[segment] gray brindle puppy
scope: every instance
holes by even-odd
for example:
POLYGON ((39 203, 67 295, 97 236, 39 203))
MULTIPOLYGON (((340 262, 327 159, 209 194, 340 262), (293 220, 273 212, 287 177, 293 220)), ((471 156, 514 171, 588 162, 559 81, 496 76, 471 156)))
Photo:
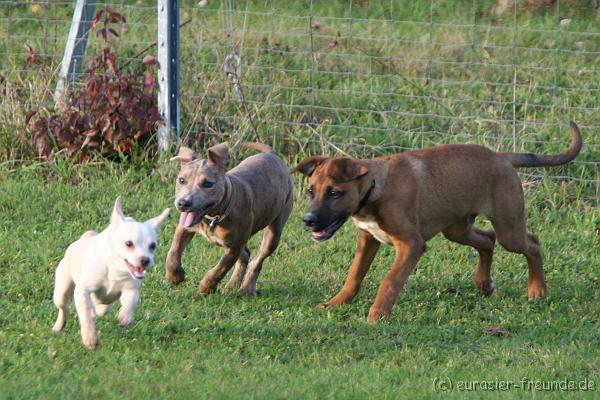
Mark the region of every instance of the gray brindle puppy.
POLYGON ((175 206, 181 213, 180 218, 166 262, 166 279, 176 285, 184 280, 185 272, 181 265, 182 253, 196 232, 200 233, 211 243, 223 247, 224 253, 217 265, 204 276, 198 287, 200 293, 211 293, 235 263, 235 269, 224 290, 235 290, 241 287, 243 294, 255 294, 256 282, 264 260, 275 251, 279 243, 283 228, 293 208, 293 183, 289 169, 268 145, 257 143, 243 143, 242 146, 262 152, 245 159, 231 171, 226 171, 229 160, 229 149, 226 142, 207 149, 207 159, 198 159, 193 150, 182 146, 177 155, 170 160, 181 162, 181 169, 176 182, 175 206), (257 255, 248 265, 250 254, 247 243, 251 236, 264 229, 262 241, 257 255))

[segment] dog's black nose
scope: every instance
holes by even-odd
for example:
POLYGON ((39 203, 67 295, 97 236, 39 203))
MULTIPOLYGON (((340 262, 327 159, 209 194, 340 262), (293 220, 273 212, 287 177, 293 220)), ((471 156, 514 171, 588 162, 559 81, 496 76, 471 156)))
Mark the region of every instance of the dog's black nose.
POLYGON ((185 210, 190 208, 192 204, 192 201, 189 199, 179 199, 178 198, 177 203, 178 208, 185 210))
POLYGON ((148 266, 150 262, 150 258, 148 257, 141 257, 140 260, 141 265, 144 267, 148 266))
POLYGON ((303 216, 303 221, 306 227, 312 227, 316 224, 317 220, 317 216, 311 212, 307 213, 303 216))

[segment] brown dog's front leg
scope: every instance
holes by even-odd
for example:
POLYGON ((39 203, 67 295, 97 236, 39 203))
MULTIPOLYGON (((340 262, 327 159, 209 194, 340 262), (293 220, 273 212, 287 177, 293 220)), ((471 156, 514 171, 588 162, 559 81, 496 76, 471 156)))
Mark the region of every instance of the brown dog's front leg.
POLYGON ((181 265, 181 260, 184 249, 189 243, 195 232, 189 231, 181 226, 177 226, 172 242, 172 244, 167 256, 165 277, 171 284, 179 284, 185 279, 185 272, 181 265))
POLYGON ((370 234, 363 230, 359 230, 359 240, 353 261, 349 269, 345 283, 338 293, 328 301, 317 305, 318 308, 328 308, 350 303, 360 290, 361 283, 366 275, 381 244, 370 234))
POLYGON ((409 239, 393 239, 393 243, 396 251, 396 257, 391 270, 386 276, 381 283, 374 303, 369 310, 368 319, 369 322, 374 322, 389 316, 392 308, 397 298, 399 292, 403 287, 408 277, 415 267, 420 257, 425 249, 425 241, 419 236, 415 236, 409 239))
POLYGON ((244 246, 241 248, 235 249, 225 248, 225 252, 215 267, 207 272, 207 273, 201 281, 198 287, 198 291, 204 294, 212 292, 214 289, 227 273, 238 259, 244 246))

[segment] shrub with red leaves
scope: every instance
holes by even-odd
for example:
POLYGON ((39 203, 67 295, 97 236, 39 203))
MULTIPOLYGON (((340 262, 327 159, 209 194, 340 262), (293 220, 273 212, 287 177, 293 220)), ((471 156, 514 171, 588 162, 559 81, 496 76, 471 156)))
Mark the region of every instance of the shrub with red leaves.
POLYGON ((99 28, 96 33, 96 37, 102 37, 102 51, 90 60, 86 71, 85 86, 75 87, 65 98, 65 103, 55 110, 33 111, 28 114, 28 127, 39 156, 51 159, 58 150, 65 149, 67 156, 83 161, 96 154, 108 157, 127 156, 135 145, 151 152, 150 142, 162 118, 158 111, 156 99, 156 81, 154 76, 158 63, 154 56, 147 56, 141 61, 143 73, 132 69, 122 70, 118 68, 118 55, 110 46, 110 37, 120 35, 112 26, 116 24, 123 26, 126 20, 123 16, 109 9, 99 10, 93 21, 92 30, 99 28))

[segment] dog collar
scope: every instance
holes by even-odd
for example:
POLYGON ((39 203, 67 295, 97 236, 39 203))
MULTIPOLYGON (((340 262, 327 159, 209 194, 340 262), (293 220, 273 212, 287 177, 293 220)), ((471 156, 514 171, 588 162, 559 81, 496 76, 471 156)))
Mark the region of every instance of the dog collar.
POLYGON ((357 209, 353 215, 358 213, 364 206, 368 200, 368 199, 372 193, 372 192, 375 187, 375 180, 373 180, 371 185, 368 190, 360 201, 357 209))
POLYGON ((202 219, 203 222, 209 226, 210 230, 214 230, 215 228, 222 219, 223 219, 222 216, 211 217, 205 216, 202 219))
POLYGON ((231 181, 227 177, 225 177, 228 193, 225 195, 230 195, 224 212, 220 215, 213 217, 206 215, 202 218, 202 222, 208 225, 211 231, 215 229, 217 225, 223 221, 227 217, 230 212, 231 207, 232 187, 231 181))

